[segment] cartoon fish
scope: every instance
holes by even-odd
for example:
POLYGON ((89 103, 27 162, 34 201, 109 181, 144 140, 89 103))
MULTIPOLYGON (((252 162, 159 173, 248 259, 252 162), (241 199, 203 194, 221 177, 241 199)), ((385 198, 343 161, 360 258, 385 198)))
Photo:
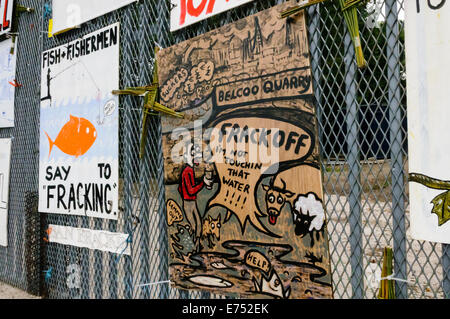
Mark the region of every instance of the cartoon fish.
POLYGON ((56 146, 64 153, 68 155, 77 157, 84 155, 93 145, 97 137, 97 131, 93 124, 84 118, 80 118, 70 115, 70 119, 61 130, 54 143, 46 131, 45 133, 49 141, 50 146, 49 157, 50 157, 53 147, 56 146))
POLYGON ((222 278, 214 276, 200 275, 198 276, 193 276, 186 279, 189 280, 189 281, 200 286, 210 287, 221 288, 229 288, 233 286, 234 285, 230 282, 222 278))
POLYGON ((285 289, 278 274, 273 270, 269 279, 263 275, 259 283, 254 277, 253 280, 256 292, 278 298, 284 299, 288 299, 290 294, 290 288, 285 289))

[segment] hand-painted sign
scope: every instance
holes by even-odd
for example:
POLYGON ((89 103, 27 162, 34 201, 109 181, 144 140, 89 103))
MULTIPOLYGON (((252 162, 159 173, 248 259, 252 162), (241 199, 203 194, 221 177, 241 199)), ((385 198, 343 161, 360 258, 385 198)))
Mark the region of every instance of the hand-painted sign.
POLYGON ((10 161, 11 155, 11 139, 0 139, 0 246, 6 247, 8 243, 7 236, 8 212, 9 190, 10 161))
POLYGON ((12 26, 12 22, 14 5, 14 0, 2 0, 4 1, 0 1, 0 36, 5 34, 11 31, 12 26))
POLYGON ((77 247, 114 253, 116 254, 131 255, 131 250, 128 241, 128 235, 126 234, 80 228, 55 225, 49 225, 48 232, 47 230, 49 243, 57 243, 77 247))
POLYGON ((16 71, 16 60, 17 54, 15 48, 15 42, 11 39, 9 39, 0 43, 0 128, 7 128, 14 127, 14 114, 15 92, 16 81, 14 83, 16 71), (12 50, 14 54, 10 54, 12 50))
POLYGON ((202 289, 222 294, 238 293, 243 297, 300 298, 331 298, 332 294, 326 225, 316 129, 305 16, 300 14, 289 20, 279 18, 279 12, 294 4, 289 2, 159 52, 158 57, 162 101, 168 106, 185 114, 184 119, 162 118, 165 173, 167 220, 170 242, 170 275, 175 287, 187 289, 202 289))
POLYGON ((450 98, 450 92, 448 88, 448 75, 450 71, 450 61, 448 57, 450 50, 450 34, 444 31, 450 28, 450 1, 405 1, 406 17, 406 48, 409 142, 410 199, 411 221, 411 234, 414 239, 450 244, 450 152, 450 134, 448 130, 448 102, 450 98))
POLYGON ((74 41, 42 53, 41 108, 39 194, 39 206, 40 212, 60 214, 78 215, 110 219, 118 219, 118 203, 118 98, 110 93, 119 86, 119 41, 120 29, 118 22, 74 41))
POLYGON ((52 3, 52 34, 55 35, 80 25, 86 22, 118 9, 138 0, 97 0, 93 1, 89 0, 53 0, 52 3))
POLYGON ((183 28, 218 14, 229 10, 250 2, 254 0, 235 0, 231 1, 227 0, 171 0, 171 30, 172 32, 183 28))

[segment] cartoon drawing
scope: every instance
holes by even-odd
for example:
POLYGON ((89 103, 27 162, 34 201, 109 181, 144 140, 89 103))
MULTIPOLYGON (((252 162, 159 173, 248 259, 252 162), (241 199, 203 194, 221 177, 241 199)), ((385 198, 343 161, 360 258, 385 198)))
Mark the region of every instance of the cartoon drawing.
POLYGON ((198 285, 203 286, 221 288, 228 288, 233 286, 234 285, 230 282, 222 278, 213 276, 194 276, 187 279, 190 281, 198 285))
POLYGON ((220 214, 217 219, 213 219, 210 215, 203 223, 202 235, 201 238, 203 239, 207 239, 208 241, 208 247, 212 249, 214 245, 212 239, 213 241, 214 237, 218 240, 220 240, 221 218, 220 214))
POLYGON ((39 212, 51 214, 64 214, 113 220, 117 220, 120 213, 119 206, 120 185, 119 180, 119 121, 118 98, 111 93, 120 86, 120 21, 92 31, 80 38, 67 39, 58 45, 42 52, 41 57, 40 113, 39 156, 39 212), (103 125, 98 124, 99 105, 103 106, 103 125), (96 47, 91 50, 78 50, 92 40, 91 44, 96 47))
POLYGON ((438 225, 442 226, 447 223, 450 219, 450 181, 444 181, 432 178, 422 174, 412 173, 409 176, 410 182, 415 182, 423 185, 431 189, 447 191, 441 194, 434 198, 431 202, 434 206, 431 213, 438 215, 438 225))
POLYGON ((317 198, 315 194, 311 193, 306 196, 299 196, 295 202, 294 207, 293 215, 295 227, 295 231, 296 235, 304 237, 305 235, 310 234, 311 240, 311 247, 314 246, 314 234, 316 235, 316 239, 319 240, 322 233, 323 233, 325 221, 325 214, 322 202, 321 200, 317 198))
POLYGON ((323 256, 319 257, 315 256, 313 252, 310 252, 305 255, 305 256, 311 264, 316 265, 318 263, 322 263, 323 261, 323 256))
POLYGON ((290 203, 290 199, 296 194, 286 189, 286 183, 281 177, 280 179, 278 175, 276 180, 282 184, 282 187, 275 186, 275 182, 273 178, 271 180, 269 185, 263 185, 263 189, 267 192, 266 195, 266 200, 267 208, 269 223, 272 225, 276 225, 278 218, 280 215, 282 210, 286 203, 290 203))
POLYGON ((288 20, 278 18, 280 12, 292 5, 292 0, 158 52, 159 77, 161 84, 161 100, 174 111, 183 112, 184 118, 161 117, 164 166, 164 176, 170 256, 169 261, 171 281, 175 288, 199 290, 222 294, 238 294, 243 298, 331 298, 332 294, 324 208, 322 204, 323 192, 317 144, 314 98, 305 15, 300 14, 288 20))
POLYGON ((47 95, 45 97, 41 98, 41 101, 50 100, 50 104, 52 100, 51 91, 51 81, 53 78, 51 76, 51 70, 49 67, 47 74, 47 95))
POLYGON ((97 117, 97 124, 100 125, 104 125, 105 123, 106 118, 112 115, 117 107, 116 102, 115 100, 110 100, 104 105, 103 106, 100 102, 99 105, 99 114, 97 117))
POLYGON ((276 297, 276 298, 285 299, 289 298, 290 292, 290 288, 284 288, 280 278, 274 269, 269 277, 267 277, 263 274, 259 283, 254 277, 253 279, 254 285, 255 283, 255 288, 256 292, 276 297))
POLYGON ((194 166, 198 166, 199 155, 200 153, 195 147, 193 143, 189 143, 186 147, 186 151, 184 158, 186 165, 182 172, 180 184, 178 189, 183 199, 183 209, 187 220, 191 227, 191 233, 194 234, 196 242, 199 243, 202 233, 202 222, 199 210, 197 204, 197 194, 203 189, 205 185, 209 185, 211 183, 205 179, 196 185, 194 170, 194 166))
POLYGON ((319 281, 328 272, 320 266, 320 258, 314 263, 290 261, 288 256, 294 249, 288 245, 264 244, 254 242, 234 241, 226 241, 221 245, 229 253, 219 252, 196 252, 189 258, 196 263, 176 262, 171 263, 171 271, 172 279, 179 283, 179 287, 186 289, 193 289, 198 286, 213 291, 226 291, 220 289, 234 289, 239 286, 241 298, 268 296, 274 298, 319 298, 328 292, 332 283, 319 281), (310 292, 306 294, 307 286, 310 292))
POLYGON ((173 248, 177 258, 184 261, 185 256, 189 256, 193 252, 195 251, 196 247, 193 236, 190 233, 190 225, 177 225, 177 234, 171 235, 172 243, 172 248, 173 248))
POLYGON ((94 144, 97 138, 97 131, 93 124, 84 118, 80 118, 70 115, 70 119, 60 131, 54 142, 48 134, 44 132, 48 138, 50 147, 49 158, 54 146, 56 146, 64 153, 68 155, 77 157, 84 155, 94 144))
POLYGON ((307 165, 301 165, 282 172, 273 177, 268 185, 263 185, 263 188, 266 193, 266 201, 269 223, 275 226, 285 204, 289 204, 293 217, 293 221, 296 235, 303 237, 309 233, 311 237, 311 246, 314 245, 314 232, 318 240, 320 235, 323 231, 325 222, 325 213, 322 201, 314 194, 322 194, 321 186, 317 185, 315 189, 316 193, 312 192, 311 185, 301 179, 310 176, 318 176, 320 170, 313 166, 307 165), (292 181, 291 176, 301 176, 299 181, 292 181), (290 181, 289 186, 285 181, 290 181))

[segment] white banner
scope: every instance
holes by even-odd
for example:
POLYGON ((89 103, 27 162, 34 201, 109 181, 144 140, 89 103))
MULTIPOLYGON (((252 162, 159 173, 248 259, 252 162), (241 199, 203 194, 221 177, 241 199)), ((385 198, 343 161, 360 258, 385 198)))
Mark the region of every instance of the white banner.
POLYGON ((14 4, 14 0, 2 0, 4 1, 0 1, 0 36, 7 33, 11 31, 12 26, 13 12, 14 4))
POLYGON ((130 245, 128 243, 128 235, 126 234, 80 228, 54 225, 49 225, 48 234, 49 232, 48 241, 51 243, 56 243, 71 246, 114 253, 117 254, 130 255, 131 253, 130 245))
POLYGON ((406 13, 406 60, 408 103, 409 149, 411 227, 411 234, 414 239, 450 244, 450 184, 450 137, 449 125, 450 113, 449 108, 450 94, 448 79, 450 72, 450 61, 449 57, 450 47, 450 1, 439 0, 431 1, 404 1, 406 13))
POLYGON ((172 32, 183 28, 218 14, 237 7, 250 2, 254 0, 235 0, 231 1, 227 0, 171 0, 171 30, 172 32))
POLYGON ((14 127, 14 119, 15 83, 16 63, 17 51, 15 50, 16 44, 10 39, 0 42, 0 128, 7 128, 14 127), (13 49, 13 54, 11 54, 11 49, 13 49))
POLYGON ((137 1, 138 0, 59 0, 53 0, 52 5, 53 26, 52 33, 56 34, 61 31, 75 27, 93 19, 137 1))
POLYGON ((42 56, 40 151, 39 190, 39 211, 47 213, 77 215, 111 219, 118 218, 118 128, 119 106, 117 97, 112 95, 112 91, 119 87, 119 22, 71 42, 44 52, 42 56))
POLYGON ((7 247, 8 242, 7 238, 8 212, 9 190, 10 161, 11 155, 11 139, 0 139, 0 246, 7 247))

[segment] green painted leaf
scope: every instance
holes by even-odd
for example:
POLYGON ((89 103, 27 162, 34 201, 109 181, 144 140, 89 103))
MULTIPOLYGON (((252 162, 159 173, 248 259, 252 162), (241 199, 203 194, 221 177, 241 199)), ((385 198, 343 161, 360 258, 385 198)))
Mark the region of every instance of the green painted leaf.
POLYGON ((431 203, 434 205, 432 212, 432 213, 437 215, 439 219, 439 226, 443 225, 450 220, 450 191, 443 193, 434 198, 431 203))

